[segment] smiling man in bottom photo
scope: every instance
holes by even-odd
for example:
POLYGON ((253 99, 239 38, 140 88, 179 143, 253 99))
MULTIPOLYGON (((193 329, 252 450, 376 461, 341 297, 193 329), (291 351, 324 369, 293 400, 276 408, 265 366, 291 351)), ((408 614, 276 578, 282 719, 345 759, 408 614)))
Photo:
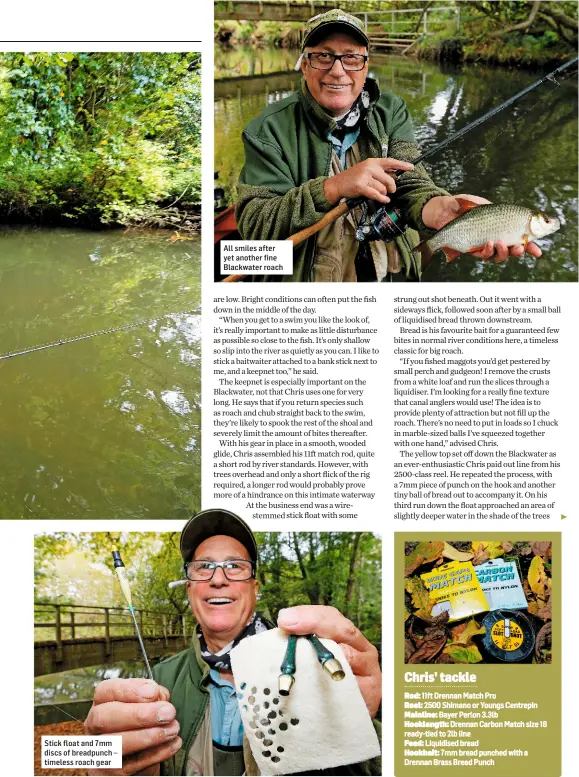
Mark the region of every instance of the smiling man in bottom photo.
MULTIPOLYGON (((258 555, 256 539, 246 523, 235 514, 220 509, 204 511, 191 518, 181 533, 180 549, 187 578, 187 595, 198 626, 190 648, 158 664, 153 671, 156 682, 144 679, 107 679, 96 687, 93 706, 84 726, 88 734, 123 734, 123 771, 106 771, 105 774, 173 774, 208 775, 259 774, 244 732, 231 667, 230 652, 245 638, 275 628, 273 624, 255 611, 259 586, 256 574, 258 555)), ((381 700, 381 674, 377 651, 354 624, 331 606, 301 605, 280 610, 277 625, 288 634, 311 635, 334 640, 341 647, 353 673, 370 718, 375 719, 381 700)), ((323 772, 327 774, 381 774, 381 758, 377 758, 323 772)), ((90 774, 103 774, 103 770, 95 770, 90 774)))

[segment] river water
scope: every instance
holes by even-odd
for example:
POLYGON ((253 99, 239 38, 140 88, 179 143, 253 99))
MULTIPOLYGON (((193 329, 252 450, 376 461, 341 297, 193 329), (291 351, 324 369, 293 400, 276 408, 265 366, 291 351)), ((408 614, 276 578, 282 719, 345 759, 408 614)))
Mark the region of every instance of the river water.
POLYGON ((139 321, 150 322, 137 327, 0 360, 0 518, 186 518, 200 505, 200 240, 170 242, 168 232, 150 234, 0 226, 0 355, 139 321))
POLYGON ((87 667, 60 673, 40 676, 34 679, 34 704, 62 703, 72 701, 80 701, 92 699, 96 685, 104 680, 149 677, 144 663, 135 661, 125 661, 106 665, 87 667))
MULTIPOLYGON (((436 183, 454 193, 478 194, 492 201, 521 204, 557 216, 563 224, 559 232, 540 241, 544 254, 540 260, 529 257, 510 259, 503 265, 487 264, 468 255, 449 264, 433 261, 425 275, 425 280, 444 281, 577 281, 577 87, 575 77, 562 82, 564 73, 558 78, 560 86, 547 82, 425 164, 436 183)), ((467 64, 460 69, 398 56, 372 56, 370 74, 378 79, 382 89, 394 92, 404 98, 414 122, 417 140, 424 152, 539 78, 541 73, 467 64)), ((299 83, 299 75, 291 70, 300 52, 244 48, 236 50, 216 50, 215 115, 215 167, 228 202, 234 201, 236 181, 243 163, 242 130, 265 106, 290 94, 299 83)))

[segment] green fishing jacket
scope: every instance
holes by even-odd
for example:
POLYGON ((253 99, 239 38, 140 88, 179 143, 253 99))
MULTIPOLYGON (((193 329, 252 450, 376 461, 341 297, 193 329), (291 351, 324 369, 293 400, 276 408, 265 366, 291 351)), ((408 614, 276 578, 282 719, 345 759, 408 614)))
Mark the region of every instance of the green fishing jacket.
MULTIPOLYGON (((334 207, 324 197, 324 181, 329 175, 333 146, 328 136, 337 124, 313 98, 303 79, 300 89, 290 96, 269 106, 247 126, 243 133, 245 163, 239 178, 236 218, 240 234, 247 240, 286 239, 293 234, 314 224, 334 207)), ((363 119, 358 142, 362 159, 389 157, 409 161, 417 158, 420 152, 415 144, 412 124, 404 100, 391 93, 381 93, 375 80, 368 78, 365 83, 370 95, 370 105, 363 119)), ((429 236, 435 232, 424 225, 421 216, 423 205, 432 197, 449 194, 434 184, 420 164, 412 171, 401 174, 397 180, 396 204, 403 212, 410 227, 396 242, 407 276, 420 277, 420 264, 410 247, 418 244, 417 231, 429 236)), ((254 276, 255 281, 312 281, 316 236, 294 248, 294 273, 290 276, 254 276)))
MULTIPOLYGON (((201 658, 198 639, 194 638, 191 647, 161 662, 153 668, 154 680, 169 690, 171 695, 170 701, 175 706, 180 727, 179 735, 183 742, 181 750, 174 756, 161 764, 161 775, 186 775, 187 755, 204 719, 210 699, 209 684, 209 667, 201 658)), ((382 774, 380 757, 365 762, 323 771, 312 772, 312 774, 345 775, 362 775, 368 777, 382 774)), ((246 760, 246 774, 260 774, 248 746, 243 746, 246 760)), ((379 729, 379 724, 375 722, 375 726, 379 729)))
POLYGON ((162 764, 161 775, 180 775, 185 774, 187 754, 204 718, 210 700, 209 685, 209 666, 194 651, 195 643, 199 641, 194 638, 192 647, 161 662, 153 668, 154 680, 169 690, 171 695, 170 701, 175 706, 177 713, 176 717, 180 724, 180 735, 183 745, 176 755, 162 764))

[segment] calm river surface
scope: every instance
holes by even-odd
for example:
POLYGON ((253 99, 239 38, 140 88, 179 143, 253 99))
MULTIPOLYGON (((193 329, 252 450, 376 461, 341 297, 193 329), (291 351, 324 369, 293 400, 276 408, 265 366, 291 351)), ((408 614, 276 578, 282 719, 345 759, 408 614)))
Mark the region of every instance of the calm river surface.
MULTIPOLYGON (((559 232, 540 241, 545 254, 539 260, 529 257, 511 259, 501 266, 464 256, 450 264, 432 262, 424 279, 448 281, 577 281, 577 85, 574 77, 557 86, 547 82, 425 164, 437 184, 452 192, 476 194, 492 201, 525 205, 557 216, 564 222, 559 232)), ((417 139, 422 149, 427 150, 539 78, 542 73, 466 65, 460 70, 398 56, 380 56, 372 55, 370 74, 378 79, 382 89, 394 92, 405 99, 415 125, 417 139)), ((219 184, 225 189, 228 202, 234 201, 236 181, 243 163, 242 129, 267 105, 284 98, 296 88, 300 76, 291 70, 300 52, 242 49, 216 51, 215 116, 215 170, 219 172, 219 184)))
POLYGON ((96 685, 104 680, 120 678, 135 678, 148 676, 144 663, 135 661, 126 661, 108 665, 87 667, 65 672, 36 677, 34 681, 34 704, 48 704, 52 702, 56 704, 72 701, 90 700, 93 696, 96 685))
POLYGON ((78 230, 0 227, 0 355, 147 319, 145 325, 6 359, 0 359, 0 518, 186 518, 199 506, 200 422, 200 241, 168 241, 169 233, 127 235, 117 231, 90 232, 78 230))

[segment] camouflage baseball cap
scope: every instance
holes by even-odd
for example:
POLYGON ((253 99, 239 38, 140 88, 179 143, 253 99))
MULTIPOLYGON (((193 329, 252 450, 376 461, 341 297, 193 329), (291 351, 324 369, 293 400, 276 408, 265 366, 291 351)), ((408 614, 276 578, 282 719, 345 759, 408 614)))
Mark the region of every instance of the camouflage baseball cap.
POLYGON ((303 50, 309 43, 313 36, 317 37, 317 33, 323 28, 328 28, 328 34, 330 27, 346 27, 350 33, 352 33, 363 41, 366 46, 370 44, 363 26, 361 22, 358 18, 339 9, 333 9, 317 15, 308 20, 305 29, 303 45, 303 50))
POLYGON ((180 540, 180 549, 183 560, 186 564, 192 559, 196 549, 204 540, 216 535, 223 535, 232 537, 242 544, 246 549, 255 565, 258 559, 258 554, 256 540, 250 528, 239 516, 226 510, 215 508, 199 512, 190 519, 182 530, 180 540))

